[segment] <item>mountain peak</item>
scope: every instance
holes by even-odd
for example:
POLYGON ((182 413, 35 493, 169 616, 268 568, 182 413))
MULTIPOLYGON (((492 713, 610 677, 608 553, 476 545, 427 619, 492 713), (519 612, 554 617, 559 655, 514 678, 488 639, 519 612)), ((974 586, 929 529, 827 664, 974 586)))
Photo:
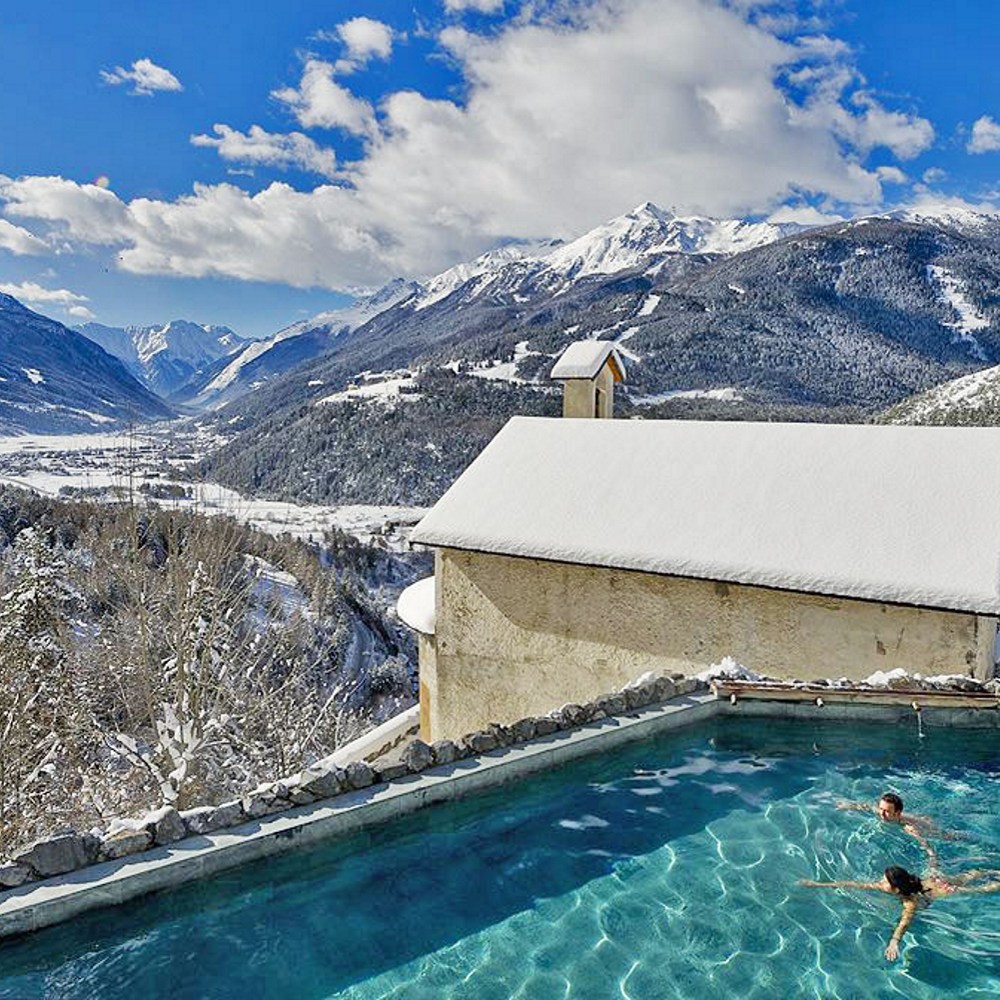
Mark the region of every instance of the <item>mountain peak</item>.
POLYGON ((671 211, 662 209, 652 202, 647 200, 639 205, 625 217, 640 218, 651 218, 661 222, 668 222, 676 218, 675 214, 671 211))

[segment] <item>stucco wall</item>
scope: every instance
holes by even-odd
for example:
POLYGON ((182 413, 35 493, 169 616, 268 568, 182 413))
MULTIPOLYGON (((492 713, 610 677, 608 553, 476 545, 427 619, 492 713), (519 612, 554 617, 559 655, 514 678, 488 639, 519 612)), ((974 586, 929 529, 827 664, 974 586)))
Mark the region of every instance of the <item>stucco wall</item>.
POLYGON ((421 658, 421 685, 430 697, 424 711, 425 736, 434 739, 465 734, 493 721, 509 722, 571 702, 583 702, 620 687, 649 670, 695 672, 730 655, 749 667, 773 677, 867 677, 876 670, 906 669, 926 674, 964 673, 986 678, 992 673, 996 620, 967 614, 785 592, 762 588, 443 549, 437 556, 437 614, 434 650, 421 658))
POLYGON ((604 406, 599 416, 603 418, 611 418, 613 414, 614 377, 609 365, 605 364, 594 380, 586 379, 568 379, 564 381, 563 417, 595 418, 595 394, 599 387, 604 393, 604 406))

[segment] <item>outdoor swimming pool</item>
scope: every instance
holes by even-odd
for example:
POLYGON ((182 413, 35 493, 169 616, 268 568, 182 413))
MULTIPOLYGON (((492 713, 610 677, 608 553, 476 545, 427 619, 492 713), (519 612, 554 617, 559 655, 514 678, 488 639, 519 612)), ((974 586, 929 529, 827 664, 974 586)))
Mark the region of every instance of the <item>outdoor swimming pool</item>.
POLYGON ((799 878, 877 878, 892 861, 919 871, 924 867, 917 841, 867 815, 836 810, 837 799, 871 800, 890 786, 904 796, 908 811, 926 812, 961 838, 938 843, 945 871, 1000 866, 1000 767, 997 732, 929 729, 924 740, 908 728, 718 719, 456 803, 439 806, 367 833, 243 868, 198 885, 108 910, 0 946, 0 998, 319 998, 604 998, 815 997, 860 1000, 875 998, 993 997, 1000 994, 1000 895, 941 900, 920 914, 894 965, 881 956, 899 911, 898 901, 882 894, 801 888, 799 878))

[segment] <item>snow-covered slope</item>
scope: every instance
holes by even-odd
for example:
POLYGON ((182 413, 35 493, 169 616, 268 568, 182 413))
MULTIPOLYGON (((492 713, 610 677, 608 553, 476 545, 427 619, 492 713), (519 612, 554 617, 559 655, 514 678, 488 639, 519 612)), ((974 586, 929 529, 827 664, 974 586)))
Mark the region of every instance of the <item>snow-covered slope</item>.
POLYGON ((199 409, 216 409, 243 394, 258 388, 272 378, 331 349, 338 337, 357 328, 382 311, 414 294, 420 288, 414 283, 397 278, 372 295, 361 299, 347 307, 322 313, 284 328, 268 339, 247 343, 227 360, 207 369, 202 376, 191 381, 176 394, 174 398, 199 409))
POLYGON ((630 212, 608 222, 569 243, 554 249, 544 257, 544 263, 550 269, 568 278, 581 277, 590 274, 611 274, 641 265, 648 258, 668 253, 701 254, 733 254, 767 244, 805 228, 794 224, 753 223, 740 220, 717 220, 698 216, 678 217, 647 202, 630 212))
POLYGON ((513 291, 526 283, 551 291, 588 276, 613 274, 658 261, 666 254, 696 254, 731 255, 776 241, 807 228, 797 224, 719 220, 696 216, 678 217, 647 201, 632 211, 604 223, 568 243, 556 240, 508 245, 489 252, 470 262, 459 264, 426 281, 414 299, 415 310, 426 309, 462 287, 467 297, 508 292, 523 295, 525 290, 513 291))
POLYGON ((1000 423, 1000 366, 993 366, 949 381, 902 401, 881 415, 880 422, 899 424, 970 425, 994 426, 1000 423))
POLYGON ((111 327, 96 323, 90 323, 77 327, 78 332, 121 359, 132 372, 149 388, 161 395, 168 395, 187 382, 198 371, 235 352, 248 342, 226 327, 198 324, 185 320, 174 320, 163 325, 111 327))
POLYGON ((75 433, 109 429, 127 422, 167 418, 173 413, 128 372, 122 362, 97 344, 53 320, 33 312, 12 297, 0 294, 0 434, 29 432, 56 433, 75 433))

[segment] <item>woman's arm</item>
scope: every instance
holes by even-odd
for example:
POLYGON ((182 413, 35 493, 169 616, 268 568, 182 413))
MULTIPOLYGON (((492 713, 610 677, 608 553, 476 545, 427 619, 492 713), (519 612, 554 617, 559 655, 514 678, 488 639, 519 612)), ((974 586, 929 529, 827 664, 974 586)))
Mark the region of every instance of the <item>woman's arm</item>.
POLYGON ((886 960, 893 961, 898 958, 899 944, 903 935, 910 924, 915 914, 917 905, 913 899, 905 899, 902 905, 902 914, 885 950, 886 960))

